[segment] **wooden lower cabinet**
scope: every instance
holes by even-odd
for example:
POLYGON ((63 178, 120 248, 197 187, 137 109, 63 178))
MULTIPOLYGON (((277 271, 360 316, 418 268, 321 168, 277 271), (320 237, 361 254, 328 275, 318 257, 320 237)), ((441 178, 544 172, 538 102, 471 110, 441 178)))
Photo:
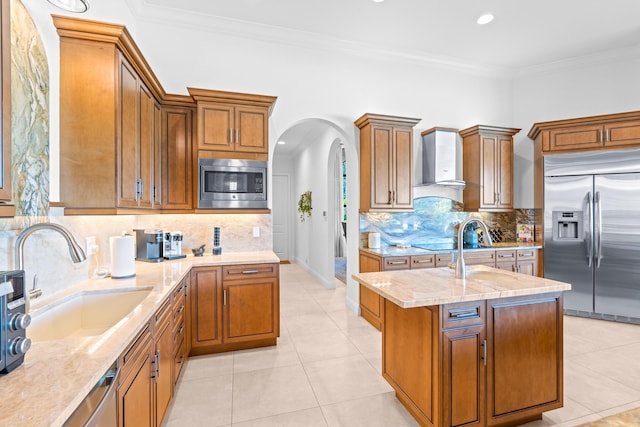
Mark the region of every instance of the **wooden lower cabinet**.
POLYGON ((191 313, 192 327, 191 354, 203 354, 272 345, 276 344, 280 332, 279 317, 279 264, 247 264, 217 267, 200 267, 192 269, 191 313))
POLYGON ((526 249, 524 250, 512 250, 496 251, 497 258, 495 267, 499 269, 504 269, 510 271, 534 276, 538 276, 538 265, 537 261, 538 257, 537 253, 538 249, 526 249))
POLYGON ((174 338, 172 334, 171 316, 172 316, 170 298, 165 303, 155 316, 154 337, 155 349, 153 362, 154 366, 153 377, 154 381, 155 425, 158 426, 162 423, 170 402, 173 396, 173 389, 174 381, 173 376, 174 352, 174 338))
POLYGON ((382 328, 383 346, 383 375, 396 391, 396 396, 422 426, 501 426, 516 425, 541 418, 542 412, 562 407, 563 399, 562 296, 557 293, 404 309, 384 299, 382 328))
POLYGON ((149 325, 144 329, 122 355, 120 362, 121 369, 120 378, 117 394, 118 412, 118 426, 150 426, 155 425, 154 408, 152 403, 153 399, 153 380, 152 375, 154 369, 153 342, 149 325))

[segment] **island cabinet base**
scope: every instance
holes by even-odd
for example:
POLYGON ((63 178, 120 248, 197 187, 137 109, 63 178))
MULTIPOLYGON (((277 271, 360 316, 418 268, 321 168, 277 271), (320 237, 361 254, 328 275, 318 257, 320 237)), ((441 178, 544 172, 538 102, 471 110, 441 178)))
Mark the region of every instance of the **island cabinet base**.
POLYGON ((543 412, 563 406, 563 309, 562 292, 404 309, 385 298, 382 309, 383 375, 396 391, 396 396, 422 426, 514 426, 541 418, 543 412))

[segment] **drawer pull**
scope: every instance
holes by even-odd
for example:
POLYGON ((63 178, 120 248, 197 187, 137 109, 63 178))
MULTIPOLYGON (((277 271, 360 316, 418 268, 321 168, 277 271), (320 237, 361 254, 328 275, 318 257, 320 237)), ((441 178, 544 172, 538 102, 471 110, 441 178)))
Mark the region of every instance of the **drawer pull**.
POLYGON ((531 252, 527 252, 529 253, 520 253, 520 256, 523 257, 533 257, 534 254, 531 252))
POLYGON ((182 313, 185 307, 184 305, 185 304, 181 305, 179 309, 177 310, 177 314, 178 314, 182 313))
POLYGON ((466 319, 470 318, 479 317, 479 315, 478 310, 474 308, 474 309, 470 310, 458 311, 450 311, 449 314, 449 318, 458 319, 463 320, 461 319, 466 319))
POLYGON ((499 254, 498 257, 501 258, 514 258, 514 254, 512 253, 508 254, 499 254))
POLYGON ((387 261, 387 265, 403 265, 407 263, 406 261, 387 261))
POLYGON ((182 334, 184 330, 184 326, 182 325, 179 330, 177 334, 178 335, 182 335, 182 334))
POLYGON ((253 270, 244 270, 243 269, 242 274, 255 274, 259 273, 259 270, 255 269, 253 270))
POLYGON ((433 263, 433 260, 432 259, 429 259, 425 260, 413 260, 413 262, 417 264, 426 263, 433 263))

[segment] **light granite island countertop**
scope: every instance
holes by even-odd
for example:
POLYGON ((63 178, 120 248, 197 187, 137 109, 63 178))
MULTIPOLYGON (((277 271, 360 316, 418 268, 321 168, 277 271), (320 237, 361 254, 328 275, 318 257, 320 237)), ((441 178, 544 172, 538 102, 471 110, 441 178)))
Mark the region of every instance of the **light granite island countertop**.
POLYGON ((563 407, 563 292, 571 289, 570 284, 479 265, 468 266, 466 279, 456 279, 454 270, 447 267, 354 274, 354 279, 383 298, 381 313, 382 347, 382 375, 395 390, 398 399, 421 425, 435 427, 464 425, 485 426, 513 426, 540 419, 543 412, 563 407))
POLYGON ((84 291, 95 291, 116 292, 123 289, 150 289, 149 293, 139 305, 114 326, 97 336, 79 337, 35 342, 26 354, 24 363, 13 371, 0 377, 0 388, 6 396, 0 402, 0 426, 20 427, 59 426, 64 423, 105 372, 129 344, 193 267, 217 266, 260 263, 279 263, 279 259, 272 251, 225 253, 219 256, 207 255, 200 257, 189 256, 183 259, 154 263, 136 262, 136 277, 122 279, 91 279, 71 287, 48 298, 32 301, 31 314, 37 316, 39 310, 60 300, 84 291))

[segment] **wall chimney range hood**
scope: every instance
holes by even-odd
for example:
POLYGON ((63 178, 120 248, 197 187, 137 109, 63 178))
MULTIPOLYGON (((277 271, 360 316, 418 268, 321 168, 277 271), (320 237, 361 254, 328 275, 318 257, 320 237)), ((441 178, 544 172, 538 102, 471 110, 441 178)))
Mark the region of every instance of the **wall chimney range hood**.
POLYGON ((435 127, 421 132, 422 138, 422 181, 421 185, 431 185, 436 184, 451 187, 458 189, 464 189, 465 183, 462 179, 462 149, 461 142, 457 129, 439 127, 435 127))

